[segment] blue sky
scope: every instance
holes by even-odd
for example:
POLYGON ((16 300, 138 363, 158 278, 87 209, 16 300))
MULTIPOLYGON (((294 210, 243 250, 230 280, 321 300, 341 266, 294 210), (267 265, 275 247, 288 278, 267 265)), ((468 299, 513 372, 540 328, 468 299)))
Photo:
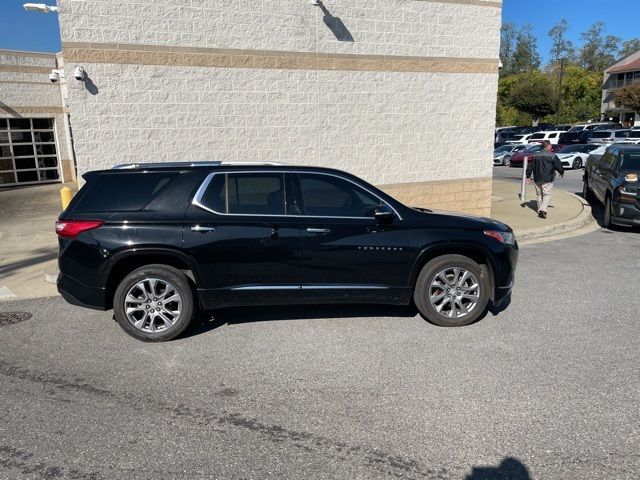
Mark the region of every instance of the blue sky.
MULTIPOLYGON (((626 40, 640 35, 640 0, 504 0, 503 21, 512 22, 519 26, 528 23, 533 24, 541 55, 546 59, 550 46, 547 34, 548 30, 562 18, 566 18, 570 26, 569 37, 576 43, 580 44, 580 33, 588 29, 594 22, 601 20, 606 23, 608 32, 621 37, 626 40)), ((10 49, 52 52, 61 51, 57 15, 53 13, 45 14, 34 12, 27 12, 21 7, 25 0, 0 0, 0 49, 10 49)), ((55 0, 48 0, 48 4, 55 5, 55 0)), ((45 0, 30 0, 34 2, 41 2, 45 0)))
POLYGON ((640 0, 503 0, 503 22, 512 22, 519 26, 529 23, 533 25, 535 34, 538 40, 539 51, 545 62, 551 47, 551 42, 548 37, 548 32, 560 19, 565 18, 569 24, 570 28, 566 36, 577 45, 581 45, 580 34, 585 31, 593 24, 598 21, 604 21, 607 30, 605 34, 610 34, 620 37, 624 40, 640 37, 640 0))

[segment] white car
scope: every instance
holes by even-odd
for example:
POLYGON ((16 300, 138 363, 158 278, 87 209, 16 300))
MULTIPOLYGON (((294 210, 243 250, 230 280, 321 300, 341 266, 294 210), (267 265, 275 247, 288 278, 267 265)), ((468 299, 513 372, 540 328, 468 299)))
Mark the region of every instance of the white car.
POLYGON ((625 141, 631 131, 624 129, 620 129, 618 130, 604 130, 594 131, 589 139, 589 143, 594 144, 610 144, 621 141, 625 141))
POLYGON ((569 169, 578 169, 584 167, 589 156, 589 154, 599 148, 599 145, 587 144, 577 144, 568 146, 558 151, 556 154, 560 160, 564 168, 569 169))
POLYGON ((552 144, 558 144, 560 134, 565 133, 564 131, 558 130, 553 131, 548 131, 538 132, 531 135, 528 139, 529 143, 540 142, 547 140, 552 144))
POLYGON ((509 166, 511 162, 511 157, 518 152, 522 151, 527 147, 524 145, 503 145, 498 148, 494 150, 494 165, 498 165, 509 166))
POLYGON ((629 131, 627 137, 623 140, 616 143, 631 144, 640 144, 640 128, 629 131))
POLYGON ((534 134, 516 134, 518 135, 513 135, 513 137, 505 143, 507 144, 516 145, 526 145, 530 143, 528 140, 534 134))

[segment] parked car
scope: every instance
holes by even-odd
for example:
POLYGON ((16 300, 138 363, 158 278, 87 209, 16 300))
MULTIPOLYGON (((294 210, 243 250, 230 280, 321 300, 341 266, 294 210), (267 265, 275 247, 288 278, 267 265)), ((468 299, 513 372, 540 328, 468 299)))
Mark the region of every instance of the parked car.
POLYGON ((125 165, 115 169, 89 172, 83 176, 86 182, 56 223, 59 245, 58 290, 69 303, 102 310, 113 308, 115 319, 128 335, 147 342, 173 339, 185 330, 198 310, 241 305, 343 303, 414 304, 426 319, 441 326, 467 326, 481 317, 490 303, 499 303, 511 291, 519 247, 509 226, 491 219, 407 207, 379 189, 348 173, 326 168, 207 162, 198 164, 179 163, 125 165))
POLYGON ((620 123, 608 122, 606 122, 602 123, 594 124, 596 125, 592 129, 596 131, 605 130, 610 130, 623 129, 623 125, 620 123))
POLYGON ((567 146, 558 151, 557 155, 561 162, 564 168, 577 169, 582 168, 586 163, 590 152, 598 148, 598 145, 590 144, 578 144, 567 146))
POLYGON ((494 150, 494 165, 500 165, 509 166, 511 162, 511 158, 514 154, 523 150, 526 148, 524 145, 504 145, 494 150))
POLYGON ((546 140, 550 141, 553 144, 559 144, 559 136, 565 132, 561 131, 555 130, 553 131, 548 131, 538 132, 531 135, 528 139, 529 143, 533 143, 540 142, 540 143, 546 140))
MULTIPOLYGON (((538 143, 534 144, 526 145, 526 149, 512 156, 510 167, 518 167, 522 168, 523 166, 525 156, 529 157, 530 161, 532 159, 534 154, 542 150, 542 144, 538 143)), ((552 145, 552 151, 556 152, 563 148, 563 145, 552 145)))
POLYGON ((535 134, 530 133, 528 134, 519 134, 513 135, 510 139, 506 141, 506 144, 517 145, 515 144, 522 145, 526 145, 530 143, 529 138, 535 134))
POLYGON ((624 140, 616 142, 617 143, 634 144, 640 144, 640 130, 630 130, 624 140))
POLYGON ((611 224, 626 226, 640 226, 640 191, 638 177, 640 173, 640 146, 615 144, 607 148, 604 154, 599 160, 590 157, 585 168, 583 180, 583 196, 590 201, 596 199, 604 204, 603 226, 608 228, 611 224))
POLYGON ((626 139, 629 133, 629 130, 618 129, 620 130, 597 130, 593 131, 590 138, 588 143, 597 144, 611 144, 626 139))

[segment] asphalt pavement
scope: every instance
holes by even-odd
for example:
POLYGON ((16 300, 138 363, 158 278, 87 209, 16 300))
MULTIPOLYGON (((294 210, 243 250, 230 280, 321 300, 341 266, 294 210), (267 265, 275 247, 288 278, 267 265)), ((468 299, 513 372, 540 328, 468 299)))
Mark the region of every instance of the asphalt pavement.
POLYGON ((32 312, 32 319, 0 327, 0 479, 8 479, 354 479, 636 479, 640 477, 640 406, 637 273, 639 266, 640 232, 598 231, 584 236, 522 248, 511 305, 466 328, 448 329, 430 325, 408 308, 370 307, 294 307, 234 309, 202 316, 186 337, 164 344, 143 344, 125 335, 108 314, 66 305, 60 297, 0 304, 0 311, 32 312))
MULTIPOLYGON (((583 183, 582 178, 584 171, 582 168, 577 170, 565 170, 565 174, 564 177, 557 176, 553 187, 573 193, 582 193, 583 183)), ((494 166, 493 171, 493 178, 495 179, 516 182, 521 182, 522 176, 522 168, 518 167, 494 166)))

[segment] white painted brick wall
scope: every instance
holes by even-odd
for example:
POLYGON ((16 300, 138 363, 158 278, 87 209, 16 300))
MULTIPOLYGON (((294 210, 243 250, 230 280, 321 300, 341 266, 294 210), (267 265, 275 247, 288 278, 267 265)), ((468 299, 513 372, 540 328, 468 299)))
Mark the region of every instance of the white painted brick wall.
POLYGON ((266 70, 262 69, 222 69, 97 64, 84 66, 99 91, 93 96, 78 82, 69 82, 77 157, 80 173, 125 162, 185 160, 282 161, 287 163, 319 165, 345 169, 376 183, 392 183, 490 176, 493 120, 495 108, 495 75, 475 74, 266 70))
POLYGON ((325 0, 326 7, 332 16, 340 18, 353 37, 355 42, 339 42, 324 23, 322 10, 307 0, 267 0, 249 1, 227 0, 169 0, 151 5, 147 1, 95 0, 59 0, 62 37, 64 42, 100 42, 223 48, 394 55, 498 58, 499 32, 502 11, 498 8, 448 3, 406 0, 325 0))

